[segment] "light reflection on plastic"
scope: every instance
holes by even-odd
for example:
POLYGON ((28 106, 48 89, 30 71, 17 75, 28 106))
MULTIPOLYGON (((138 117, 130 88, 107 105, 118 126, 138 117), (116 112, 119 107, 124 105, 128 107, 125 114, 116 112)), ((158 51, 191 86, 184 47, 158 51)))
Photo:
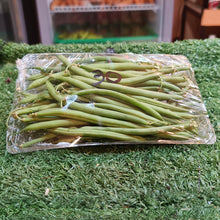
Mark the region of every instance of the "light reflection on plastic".
POLYGON ((108 63, 112 63, 112 61, 110 57, 108 57, 108 63))
POLYGON ((81 136, 80 136, 70 144, 70 147, 72 147, 78 143, 81 138, 81 136))
POLYGON ((78 96, 76 95, 70 95, 72 96, 67 96, 66 99, 66 105, 61 109, 63 110, 67 110, 70 104, 71 104, 77 100, 78 96))
POLYGON ((85 105, 87 106, 86 107, 93 109, 95 108, 95 107, 94 103, 89 103, 85 105))

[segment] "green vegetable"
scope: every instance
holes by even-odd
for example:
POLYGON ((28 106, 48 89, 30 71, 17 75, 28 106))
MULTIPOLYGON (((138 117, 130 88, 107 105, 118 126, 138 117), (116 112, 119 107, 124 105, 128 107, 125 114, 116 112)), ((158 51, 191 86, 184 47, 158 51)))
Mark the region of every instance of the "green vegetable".
POLYGON ((84 141, 89 140, 84 137, 90 137, 91 140, 105 140, 134 141, 143 142, 147 138, 162 139, 187 140, 193 138, 196 132, 196 122, 192 120, 195 116, 190 113, 192 109, 181 106, 185 99, 185 95, 191 94, 185 86, 183 90, 178 84, 187 83, 183 73, 190 67, 182 66, 161 66, 154 64, 132 61, 115 57, 110 64, 109 57, 101 56, 96 56, 95 58, 81 59, 71 63, 68 58, 62 55, 58 55, 57 60, 59 67, 54 66, 50 67, 45 70, 41 67, 31 68, 42 72, 31 77, 28 89, 34 89, 35 93, 22 92, 23 99, 20 100, 20 104, 27 104, 24 107, 13 110, 12 114, 16 119, 26 123, 21 132, 25 133, 39 131, 45 135, 28 142, 20 147, 29 146, 40 141, 50 141, 54 140, 54 134, 58 134, 57 141, 61 140, 61 135, 76 137, 81 136, 84 141), (61 65, 65 70, 61 72, 56 72, 61 65))
POLYGON ((94 115, 79 111, 75 110, 65 110, 58 108, 50 108, 52 109, 48 109, 40 111, 36 113, 32 113, 31 116, 34 117, 56 116, 58 116, 64 118, 74 119, 83 121, 87 122, 91 122, 91 123, 100 125, 100 126, 104 125, 109 126, 118 126, 134 128, 139 126, 132 123, 125 121, 114 119, 109 118, 101 116, 94 115))
POLYGON ((120 62, 119 63, 127 62, 130 60, 119 57, 111 56, 94 56, 90 58, 88 58, 78 59, 74 62, 78 64, 85 63, 93 63, 99 61, 106 61, 111 63, 112 62, 116 63, 120 62))
POLYGON ((31 89, 38 87, 46 83, 47 80, 51 77, 62 76, 67 75, 67 72, 66 71, 62 71, 62 72, 51 74, 49 74, 49 75, 42 78, 37 79, 32 82, 28 87, 28 90, 31 89))
POLYGON ((46 109, 54 107, 57 107, 57 104, 56 103, 52 103, 47 105, 42 105, 30 107, 25 107, 21 109, 16 110, 16 115, 19 115, 31 113, 46 109))
POLYGON ((189 128, 194 125, 192 125, 189 123, 184 123, 186 124, 182 124, 165 126, 150 128, 124 128, 106 127, 91 127, 85 126, 81 128, 75 129, 76 128, 70 129, 72 128, 68 129, 62 128, 63 131, 68 131, 73 134, 78 131, 82 133, 80 134, 83 134, 83 131, 92 130, 92 129, 96 130, 107 131, 115 132, 123 134, 132 135, 138 135, 142 136, 149 135, 154 135, 160 133, 162 134, 168 131, 175 131, 175 130, 179 131, 183 131, 187 128, 189 128))
POLYGON ((72 136, 76 136, 97 137, 97 133, 100 139, 101 138, 107 138, 115 140, 126 141, 138 141, 143 140, 143 139, 130 136, 118 133, 118 132, 107 131, 103 131, 99 129, 97 130, 93 128, 88 130, 84 129, 82 130, 78 129, 64 128, 56 128, 52 129, 49 129, 49 133, 50 132, 57 134, 72 136))
POLYGON ((47 134, 43 136, 29 141, 25 143, 20 145, 19 147, 22 148, 24 148, 34 144, 40 142, 51 139, 57 136, 54 134, 48 134, 50 133, 47 134))
POLYGON ((156 111, 151 108, 148 104, 139 102, 139 101, 133 98, 126 95, 122 94, 121 93, 109 90, 101 89, 90 89, 86 90, 83 90, 75 93, 75 94, 80 96, 82 95, 97 94, 105 96, 115 97, 115 98, 123 101, 141 109, 152 116, 160 120, 162 120, 162 118, 160 114, 156 111))
POLYGON ((119 70, 140 70, 144 71, 143 70, 151 69, 155 69, 157 68, 153 65, 144 64, 132 62, 127 62, 129 63, 111 63, 95 64, 88 64, 88 67, 91 67, 95 69, 104 68, 102 69, 119 70))
POLYGON ((155 74, 151 74, 144 76, 137 76, 124 79, 123 78, 120 82, 120 84, 124 85, 128 85, 132 86, 133 85, 137 86, 137 84, 141 84, 143 82, 147 82, 152 79, 158 78, 160 74, 158 73, 153 73, 155 74))
POLYGON ((149 80, 147 81, 143 81, 145 82, 141 83, 141 86, 159 86, 159 88, 165 88, 169 89, 173 91, 180 92, 182 91, 179 87, 167 82, 161 81, 163 80, 159 81, 153 80, 149 80))
MULTIPOLYGON (((69 108, 83 112, 84 112, 101 116, 118 119, 133 122, 139 124, 147 125, 148 124, 147 121, 144 120, 138 117, 136 117, 122 113, 114 111, 104 109, 95 107, 96 106, 89 107, 88 105, 81 103, 74 102, 69 105, 69 108)), ((48 80, 46 83, 47 87, 47 88, 51 96, 60 103, 61 103, 63 98, 58 94, 56 92, 52 85, 48 80)), ((86 91, 88 90, 84 90, 82 91, 86 91)))
POLYGON ((105 103, 96 103, 95 105, 98 107, 106 108, 107 109, 111 109, 119 112, 123 112, 124 113, 133 115, 144 119, 150 124, 156 123, 160 124, 164 124, 166 122, 162 121, 161 121, 142 112, 138 110, 132 109, 128 107, 121 106, 105 103))
MULTIPOLYGON (((142 89, 132 87, 116 84, 105 82, 104 82, 97 86, 99 88, 106 89, 119 92, 122 93, 124 93, 132 95, 138 95, 147 97, 152 98, 157 98, 162 100, 177 99, 182 99, 182 96, 174 94, 168 94, 160 92, 149 91, 142 89)), ((80 80, 90 85, 98 81, 91 79, 85 77, 77 76, 72 76, 72 78, 80 80)))
POLYGON ((23 129, 22 130, 21 132, 28 131, 32 131, 44 129, 47 129, 55 127, 60 127, 71 126, 86 125, 86 123, 78 121, 79 120, 62 119, 57 119, 59 120, 48 121, 40 122, 31 124, 27 126, 23 129))

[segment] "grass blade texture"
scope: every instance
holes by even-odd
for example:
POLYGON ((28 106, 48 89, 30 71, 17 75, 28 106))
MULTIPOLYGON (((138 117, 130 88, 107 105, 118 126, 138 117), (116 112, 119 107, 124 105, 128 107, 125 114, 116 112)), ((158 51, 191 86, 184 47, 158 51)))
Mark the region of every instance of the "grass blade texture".
MULTIPOLYGON (((188 40, 169 43, 144 42, 138 43, 114 43, 97 44, 37 45, 19 44, 0 40, 0 89, 1 93, 0 100, 0 180, 1 184, 0 191, 0 219, 145 219, 200 219, 215 220, 219 219, 220 189, 219 167, 220 133, 220 113, 219 89, 220 69, 220 39, 210 39, 206 40, 188 40), (195 72, 195 76, 211 121, 217 136, 217 142, 213 145, 149 145, 115 146, 115 145, 96 147, 95 146, 18 154, 13 155, 6 152, 6 135, 7 129, 5 125, 11 108, 15 90, 15 83, 18 72, 14 61, 29 53, 73 52, 104 52, 110 49, 117 53, 170 54, 185 55, 190 61, 195 72)), ((103 104, 100 100, 100 107, 109 106, 103 104)), ((63 140, 72 139, 69 137, 63 137, 63 140)), ((123 109, 127 105, 123 104, 123 109)))

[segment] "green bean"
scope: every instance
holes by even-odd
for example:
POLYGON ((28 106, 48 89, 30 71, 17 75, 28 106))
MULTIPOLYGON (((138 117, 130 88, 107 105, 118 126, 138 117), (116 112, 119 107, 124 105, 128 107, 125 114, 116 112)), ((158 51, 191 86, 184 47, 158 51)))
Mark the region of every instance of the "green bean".
POLYGON ((189 84, 188 82, 181 82, 183 83, 178 83, 178 86, 182 87, 186 87, 190 85, 189 84))
POLYGON ((152 74, 151 74, 144 76, 140 76, 132 77, 124 79, 122 79, 119 83, 123 85, 130 85, 128 86, 136 85, 140 83, 142 84, 144 82, 148 82, 146 81, 151 80, 159 77, 160 74, 158 73, 154 74, 156 73, 152 74))
POLYGON ((41 100, 43 101, 39 101, 34 103, 29 103, 26 105, 24 106, 27 107, 34 107, 38 106, 51 104, 51 100, 41 100))
POLYGON ((178 67, 163 67, 157 70, 160 72, 165 73, 163 74, 178 72, 183 71, 190 70, 190 67, 185 66, 185 67, 178 66, 180 67, 176 66, 178 67))
POLYGON ((127 74, 131 76, 133 76, 146 75, 156 73, 160 73, 156 70, 158 69, 153 69, 155 70, 148 70, 142 71, 138 70, 140 71, 136 70, 126 70, 120 71, 120 73, 127 74))
POLYGON ((24 148, 34 144, 40 142, 50 139, 54 138, 55 137, 57 136, 55 134, 51 134, 49 133, 43 136, 32 140, 20 145, 19 147, 22 148, 24 148))
MULTIPOLYGON (((65 85, 69 85, 70 84, 66 82, 62 82, 58 84, 55 86, 56 91, 59 91, 63 89, 65 85)), ((73 89, 74 89, 74 88, 73 87, 73 89)))
MULTIPOLYGON (((183 97, 179 95, 172 94, 168 94, 160 92, 148 91, 143 89, 135 88, 127 86, 111 83, 105 82, 100 83, 97 87, 111 90, 132 95, 138 95, 147 97, 152 98, 157 98, 162 100, 179 99, 183 99, 183 97)), ((72 78, 80 80, 88 84, 92 84, 98 82, 95 80, 79 76, 72 76, 72 78)))
MULTIPOLYGON (((141 91, 137 91, 137 89, 136 88, 132 88, 120 87, 118 87, 123 85, 117 85, 103 82, 98 86, 102 88, 108 85, 108 87, 112 87, 107 89, 110 89, 115 90, 115 88, 119 89, 117 90, 116 91, 128 93, 128 91, 135 92, 137 96, 140 92, 152 98, 167 99, 173 98, 174 99, 181 99, 181 96, 169 94, 160 93, 158 92, 149 91, 143 90, 146 92, 141 91)), ((64 57, 62 56, 58 56, 59 59, 67 65, 69 65, 69 64, 68 60, 64 57)), ((90 84, 92 80, 94 84, 97 81, 83 77, 82 78, 84 79, 84 83, 86 79, 91 81, 88 82, 86 83, 90 84)), ((78 71, 80 72, 82 70, 76 70, 75 69, 75 73, 77 73, 79 76, 80 74, 81 73, 78 74, 78 71)), ((88 75, 85 74, 83 75, 88 77, 88 75)), ((125 64, 127 63, 122 63, 125 64)), ((79 67, 78 69, 80 69, 79 67)))
POLYGON ((26 114, 35 112, 46 109, 50 108, 57 107, 57 104, 56 103, 52 103, 47 105, 42 105, 31 107, 25 107, 21 109, 17 110, 16 111, 16 115, 26 114))
POLYGON ((44 75, 40 73, 38 74, 31 75, 30 77, 26 78, 30 81, 36 80, 44 77, 44 75))
MULTIPOLYGON (((155 73, 144 75, 138 76, 133 74, 127 73, 126 73, 123 71, 114 71, 114 73, 116 73, 122 76, 122 78, 127 78, 120 81, 120 84, 127 85, 135 85, 143 81, 146 81, 152 79, 158 78, 159 75, 161 75, 161 73, 155 73)), ((81 65, 81 67, 87 70, 92 71, 98 70, 95 68, 91 67, 90 67, 86 65, 81 65)), ((112 71, 113 70, 108 70, 99 68, 98 71, 99 70, 105 74, 110 71, 112 71)), ((114 74, 112 77, 113 78, 115 78, 114 74)))
POLYGON ((119 101, 117 101, 113 98, 111 97, 107 97, 109 98, 105 97, 96 95, 90 95, 90 100, 91 102, 100 103, 104 103, 113 105, 122 107, 132 109, 130 108, 132 107, 127 104, 123 103, 119 101))
POLYGON ((147 98, 148 97, 138 96, 132 96, 136 98, 137 98, 137 99, 147 103, 153 105, 168 109, 180 112, 188 112, 189 110, 185 108, 178 106, 177 106, 167 103, 153 99, 147 98))
POLYGON ((144 125, 149 125, 149 123, 145 120, 139 117, 128 114, 126 114, 119 112, 102 108, 95 107, 91 108, 86 106, 88 105, 84 104, 76 103, 72 103, 71 105, 70 103, 70 108, 74 110, 74 109, 79 110, 83 112, 87 112, 88 113, 102 116, 116 119, 133 122, 134 123, 144 125))
POLYGON ((82 95, 95 94, 104 95, 117 98, 118 99, 137 107, 143 110, 147 113, 156 118, 160 120, 163 120, 161 116, 158 112, 154 110, 145 103, 142 103, 133 98, 118 92, 113 91, 105 89, 86 89, 88 90, 83 90, 75 93, 75 94, 80 96, 82 95))
POLYGON ((167 125, 172 124, 181 124, 183 120, 181 119, 176 119, 164 116, 163 115, 164 121, 165 121, 169 124, 167 125))
POLYGON ((100 127, 86 126, 76 129, 67 128, 62 128, 63 131, 72 130, 72 133, 80 131, 83 133, 83 131, 93 130, 102 131, 115 132, 121 134, 131 135, 146 136, 153 135, 162 134, 169 131, 185 131, 185 129, 186 129, 193 126, 192 124, 188 123, 183 123, 181 124, 164 126, 149 128, 127 128, 109 127, 100 127))
POLYGON ((142 87, 138 87, 145 90, 156 91, 161 91, 163 88, 156 86, 146 86, 142 87))
POLYGON ((165 116, 178 119, 189 119, 194 117, 196 117, 192 115, 192 114, 180 112, 174 112, 167 109, 162 108, 157 106, 150 105, 151 107, 162 115, 165 116))
MULTIPOLYGON (((141 118, 126 114, 114 111, 96 107, 94 106, 93 108, 89 107, 85 104, 74 102, 69 105, 69 108, 77 110, 84 112, 93 114, 106 117, 123 120, 132 122, 140 124, 148 125, 148 124, 145 120, 141 119, 141 118)), ((58 94, 56 92, 52 85, 49 81, 46 82, 47 88, 51 96, 60 103, 61 101, 62 103, 62 97, 58 94)))
POLYGON ((121 106, 105 103, 96 103, 94 104, 98 107, 114 110, 120 112, 122 112, 126 114, 131 114, 138 117, 145 119, 149 125, 156 125, 160 124, 158 125, 168 124, 164 121, 161 121, 142 112, 137 110, 121 106))
POLYGON ((45 83, 49 78, 49 76, 45 76, 45 77, 34 80, 28 87, 27 90, 29 90, 40 86, 44 84, 45 84, 45 83))
POLYGON ((48 92, 44 92, 46 91, 36 94, 31 94, 25 98, 20 101, 20 104, 24 104, 28 103, 35 102, 47 99, 51 99, 50 94, 49 96, 48 92))
MULTIPOLYGON (((105 74, 110 71, 113 71, 109 69, 97 68, 99 69, 86 65, 80 65, 80 67, 88 71, 93 71, 91 72, 98 70, 102 71, 104 74, 105 74)), ((133 77, 136 75, 128 72, 126 74, 125 71, 116 71, 114 70, 115 73, 119 74, 124 78, 133 77)))
POLYGON ((162 115, 165 116, 178 119, 181 119, 181 116, 178 115, 178 112, 174 112, 167 109, 163 108, 153 105, 148 104, 150 105, 150 106, 162 115))
POLYGON ((188 119, 191 119, 197 116, 191 114, 182 112, 177 112, 179 113, 175 113, 179 115, 177 116, 188 119))
POLYGON ((161 79, 167 82, 173 83, 177 83, 186 82, 186 81, 185 77, 178 77, 173 76, 169 77, 161 77, 161 79))
POLYGON ((181 131, 179 132, 175 132, 176 135, 181 135, 189 138, 193 138, 194 136, 192 132, 188 131, 181 131))
POLYGON ((61 72, 53 74, 49 74, 49 75, 42 78, 38 79, 34 81, 29 85, 27 89, 30 90, 28 89, 32 89, 40 86, 44 84, 45 84, 45 83, 50 77, 63 76, 68 74, 66 73, 68 72, 65 71, 61 72))
POLYGON ((56 76, 54 78, 61 81, 70 83, 70 84, 75 86, 81 89, 85 89, 94 88, 94 87, 86 83, 75 78, 68 77, 56 76))
POLYGON ((92 123, 95 124, 97 124, 101 126, 103 125, 108 126, 114 126, 127 127, 134 128, 139 126, 129 122, 116 119, 109 118, 101 116, 89 114, 87 113, 75 110, 68 110, 70 109, 65 110, 58 108, 53 108, 51 109, 44 110, 34 113, 32 113, 31 116, 34 117, 54 116, 58 116, 60 117, 74 119, 92 123))
POLYGON ((89 64, 86 66, 91 67, 98 69, 100 68, 104 69, 119 70, 142 70, 151 69, 155 69, 157 68, 153 65, 147 64, 136 63, 134 62, 130 63, 132 62, 128 62, 126 63, 112 63, 96 64, 89 64))
POLYGON ((95 107, 89 107, 85 104, 82 104, 80 103, 75 102, 69 105, 70 109, 77 110, 88 113, 97 115, 111 118, 128 121, 138 124, 147 125, 149 125, 149 123, 141 118, 119 112, 114 111, 101 108, 95 107))
POLYGON ((167 74, 168 73, 178 72, 181 71, 190 70, 190 67, 184 67, 180 66, 174 67, 166 67, 158 68, 157 66, 153 65, 140 63, 134 62, 129 62, 125 63, 112 63, 94 64, 89 64, 86 66, 92 67, 97 69, 99 68, 115 70, 142 70, 153 69, 157 69, 157 71, 167 74))
MULTIPOLYGON (((76 88, 85 89, 90 89, 94 88, 94 87, 86 83, 85 83, 82 81, 74 78, 74 79, 70 77, 56 77, 56 79, 61 81, 70 83, 72 85, 78 87, 76 88)), ((106 102, 114 104, 119 104, 119 102, 116 102, 112 100, 104 98, 105 97, 96 97, 98 96, 94 97, 93 98, 94 101, 98 100, 96 101, 106 102)), ((52 87, 51 89, 53 89, 52 87)))
POLYGON ((46 86, 48 91, 52 98, 59 102, 61 102, 66 98, 64 97, 58 92, 56 90, 53 86, 52 83, 51 83, 48 81, 46 81, 46 86))
MULTIPOLYGON (((155 70, 138 71, 137 69, 137 71, 133 70, 126 70, 120 71, 114 70, 113 72, 120 74, 122 77, 123 78, 135 77, 147 75, 152 74, 157 74, 155 73, 162 74, 160 73, 155 70)), ((87 65, 80 65, 80 67, 87 70, 88 71, 93 71, 97 70, 97 68, 92 67, 87 65)), ((103 72, 105 74, 110 71, 111 71, 113 70, 109 69, 98 68, 98 71, 99 70, 103 72)))
MULTIPOLYGON (((83 81, 73 78, 69 77, 56 77, 56 79, 64 82, 67 82, 81 89, 87 89, 92 88, 90 89, 94 88, 94 87, 88 84, 83 82, 83 81)), ((119 102, 108 98, 108 99, 104 97, 94 96, 93 95, 92 100, 95 101, 107 103, 123 106, 125 106, 125 104, 119 102)))
POLYGON ((100 138, 105 138, 122 141, 139 141, 140 139, 126 135, 118 133, 117 133, 110 131, 106 132, 101 130, 95 130, 94 128, 90 130, 85 130, 66 128, 56 128, 52 129, 49 129, 49 132, 57 134, 72 136, 80 136, 100 138))
POLYGON ((35 123, 31 124, 27 126, 23 129, 22 128, 21 132, 28 131, 42 130, 57 127, 61 127, 78 126, 83 126, 88 124, 85 122, 80 121, 76 120, 66 119, 59 119, 57 120, 47 121, 35 123))
POLYGON ((29 97, 33 95, 33 94, 26 92, 22 91, 24 92, 22 92, 19 94, 26 98, 27 97, 29 97))
POLYGON ((174 85, 164 81, 160 80, 161 81, 151 80, 147 80, 149 81, 145 81, 140 84, 140 86, 158 86, 162 88, 167 88, 173 91, 180 92, 182 91, 180 88, 174 85))
POLYGON ((28 114, 28 116, 20 118, 19 119, 20 121, 29 123, 32 122, 38 122, 49 121, 58 119, 62 119, 59 117, 52 116, 44 117, 39 117, 41 118, 34 117, 30 117, 28 114))
POLYGON ((113 56, 93 56, 95 57, 87 58, 86 58, 75 60, 75 63, 79 64, 84 63, 93 63, 99 61, 115 62, 123 63, 124 62, 128 62, 129 60, 119 57, 113 56))
POLYGON ((65 64, 72 73, 82 76, 92 78, 95 76, 93 74, 88 72, 83 69, 78 67, 75 65, 70 63, 67 58, 62 55, 59 55, 57 56, 59 60, 65 64))
POLYGON ((39 67, 34 67, 31 69, 36 69, 42 71, 40 72, 45 74, 46 72, 47 74, 53 72, 53 73, 60 72, 65 70, 65 67, 63 66, 55 66, 53 67, 49 67, 45 68, 39 67))

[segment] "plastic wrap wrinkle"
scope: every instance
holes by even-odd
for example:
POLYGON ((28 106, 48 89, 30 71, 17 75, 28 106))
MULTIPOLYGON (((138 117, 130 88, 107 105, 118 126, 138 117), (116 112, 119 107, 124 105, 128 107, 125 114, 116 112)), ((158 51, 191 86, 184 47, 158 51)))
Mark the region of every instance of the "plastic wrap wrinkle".
MULTIPOLYGON (((107 62, 110 63, 114 66, 113 62, 111 63, 111 58, 116 57, 126 59, 130 62, 138 63, 143 62, 149 64, 155 65, 155 71, 164 66, 174 69, 178 66, 190 67, 188 70, 182 70, 177 72, 165 74, 165 77, 175 76, 179 76, 179 74, 185 78, 187 85, 183 91, 184 95, 184 99, 180 100, 168 100, 167 103, 171 103, 175 106, 185 108, 189 108, 189 113, 193 116, 192 123, 196 124, 197 133, 193 133, 193 137, 185 140, 173 139, 168 139, 163 137, 145 136, 139 141, 129 141, 111 140, 103 138, 88 139, 84 139, 83 135, 79 135, 75 137, 71 137, 69 142, 62 141, 56 143, 56 140, 51 143, 48 141, 37 143, 25 148, 18 147, 24 143, 40 136, 40 135, 44 135, 45 131, 41 130, 33 132, 20 132, 25 126, 25 124, 11 116, 8 121, 7 142, 7 150, 11 153, 18 153, 49 149, 68 148, 72 147, 89 146, 136 144, 211 144, 215 143, 216 139, 215 133, 211 124, 197 84, 195 79, 193 70, 187 58, 183 56, 158 54, 113 54, 101 53, 97 54, 87 53, 75 53, 71 54, 67 53, 59 54, 53 53, 55 54, 28 54, 21 59, 17 60, 17 67, 19 71, 18 77, 16 83, 16 91, 12 111, 19 107, 25 106, 25 104, 19 105, 20 98, 22 92, 26 92, 29 84, 28 78, 41 72, 39 69, 34 69, 34 67, 40 67, 44 69, 57 67, 60 71, 63 64, 57 57, 57 55, 62 55, 67 58, 70 63, 77 63, 73 65, 80 68, 79 62, 83 65, 91 64, 95 63, 95 57, 100 56, 108 57, 107 62), (87 63, 82 63, 84 59, 87 63)), ((78 101, 78 96, 69 94, 62 109, 65 110, 69 109, 70 105, 75 102, 86 105, 83 107, 90 109, 91 112, 96 109, 96 102, 92 98, 87 103, 83 103, 83 101, 78 101)), ((45 90, 45 86, 41 86, 27 91, 32 94, 37 94, 45 90)), ((103 127, 101 119, 97 124, 98 126, 103 127)), ((176 93, 168 90, 168 94, 174 94, 176 93)), ((94 89, 101 88, 91 85, 94 89)), ((70 66, 67 66, 65 71, 69 70, 70 66)), ((181 122, 188 122, 185 119, 181 122)), ((127 106, 122 102, 122 106, 127 106)), ((96 118, 100 118, 98 114, 96 118)), ((106 83, 112 83, 106 81, 106 83)), ((180 134, 182 131, 180 128, 180 134)))

